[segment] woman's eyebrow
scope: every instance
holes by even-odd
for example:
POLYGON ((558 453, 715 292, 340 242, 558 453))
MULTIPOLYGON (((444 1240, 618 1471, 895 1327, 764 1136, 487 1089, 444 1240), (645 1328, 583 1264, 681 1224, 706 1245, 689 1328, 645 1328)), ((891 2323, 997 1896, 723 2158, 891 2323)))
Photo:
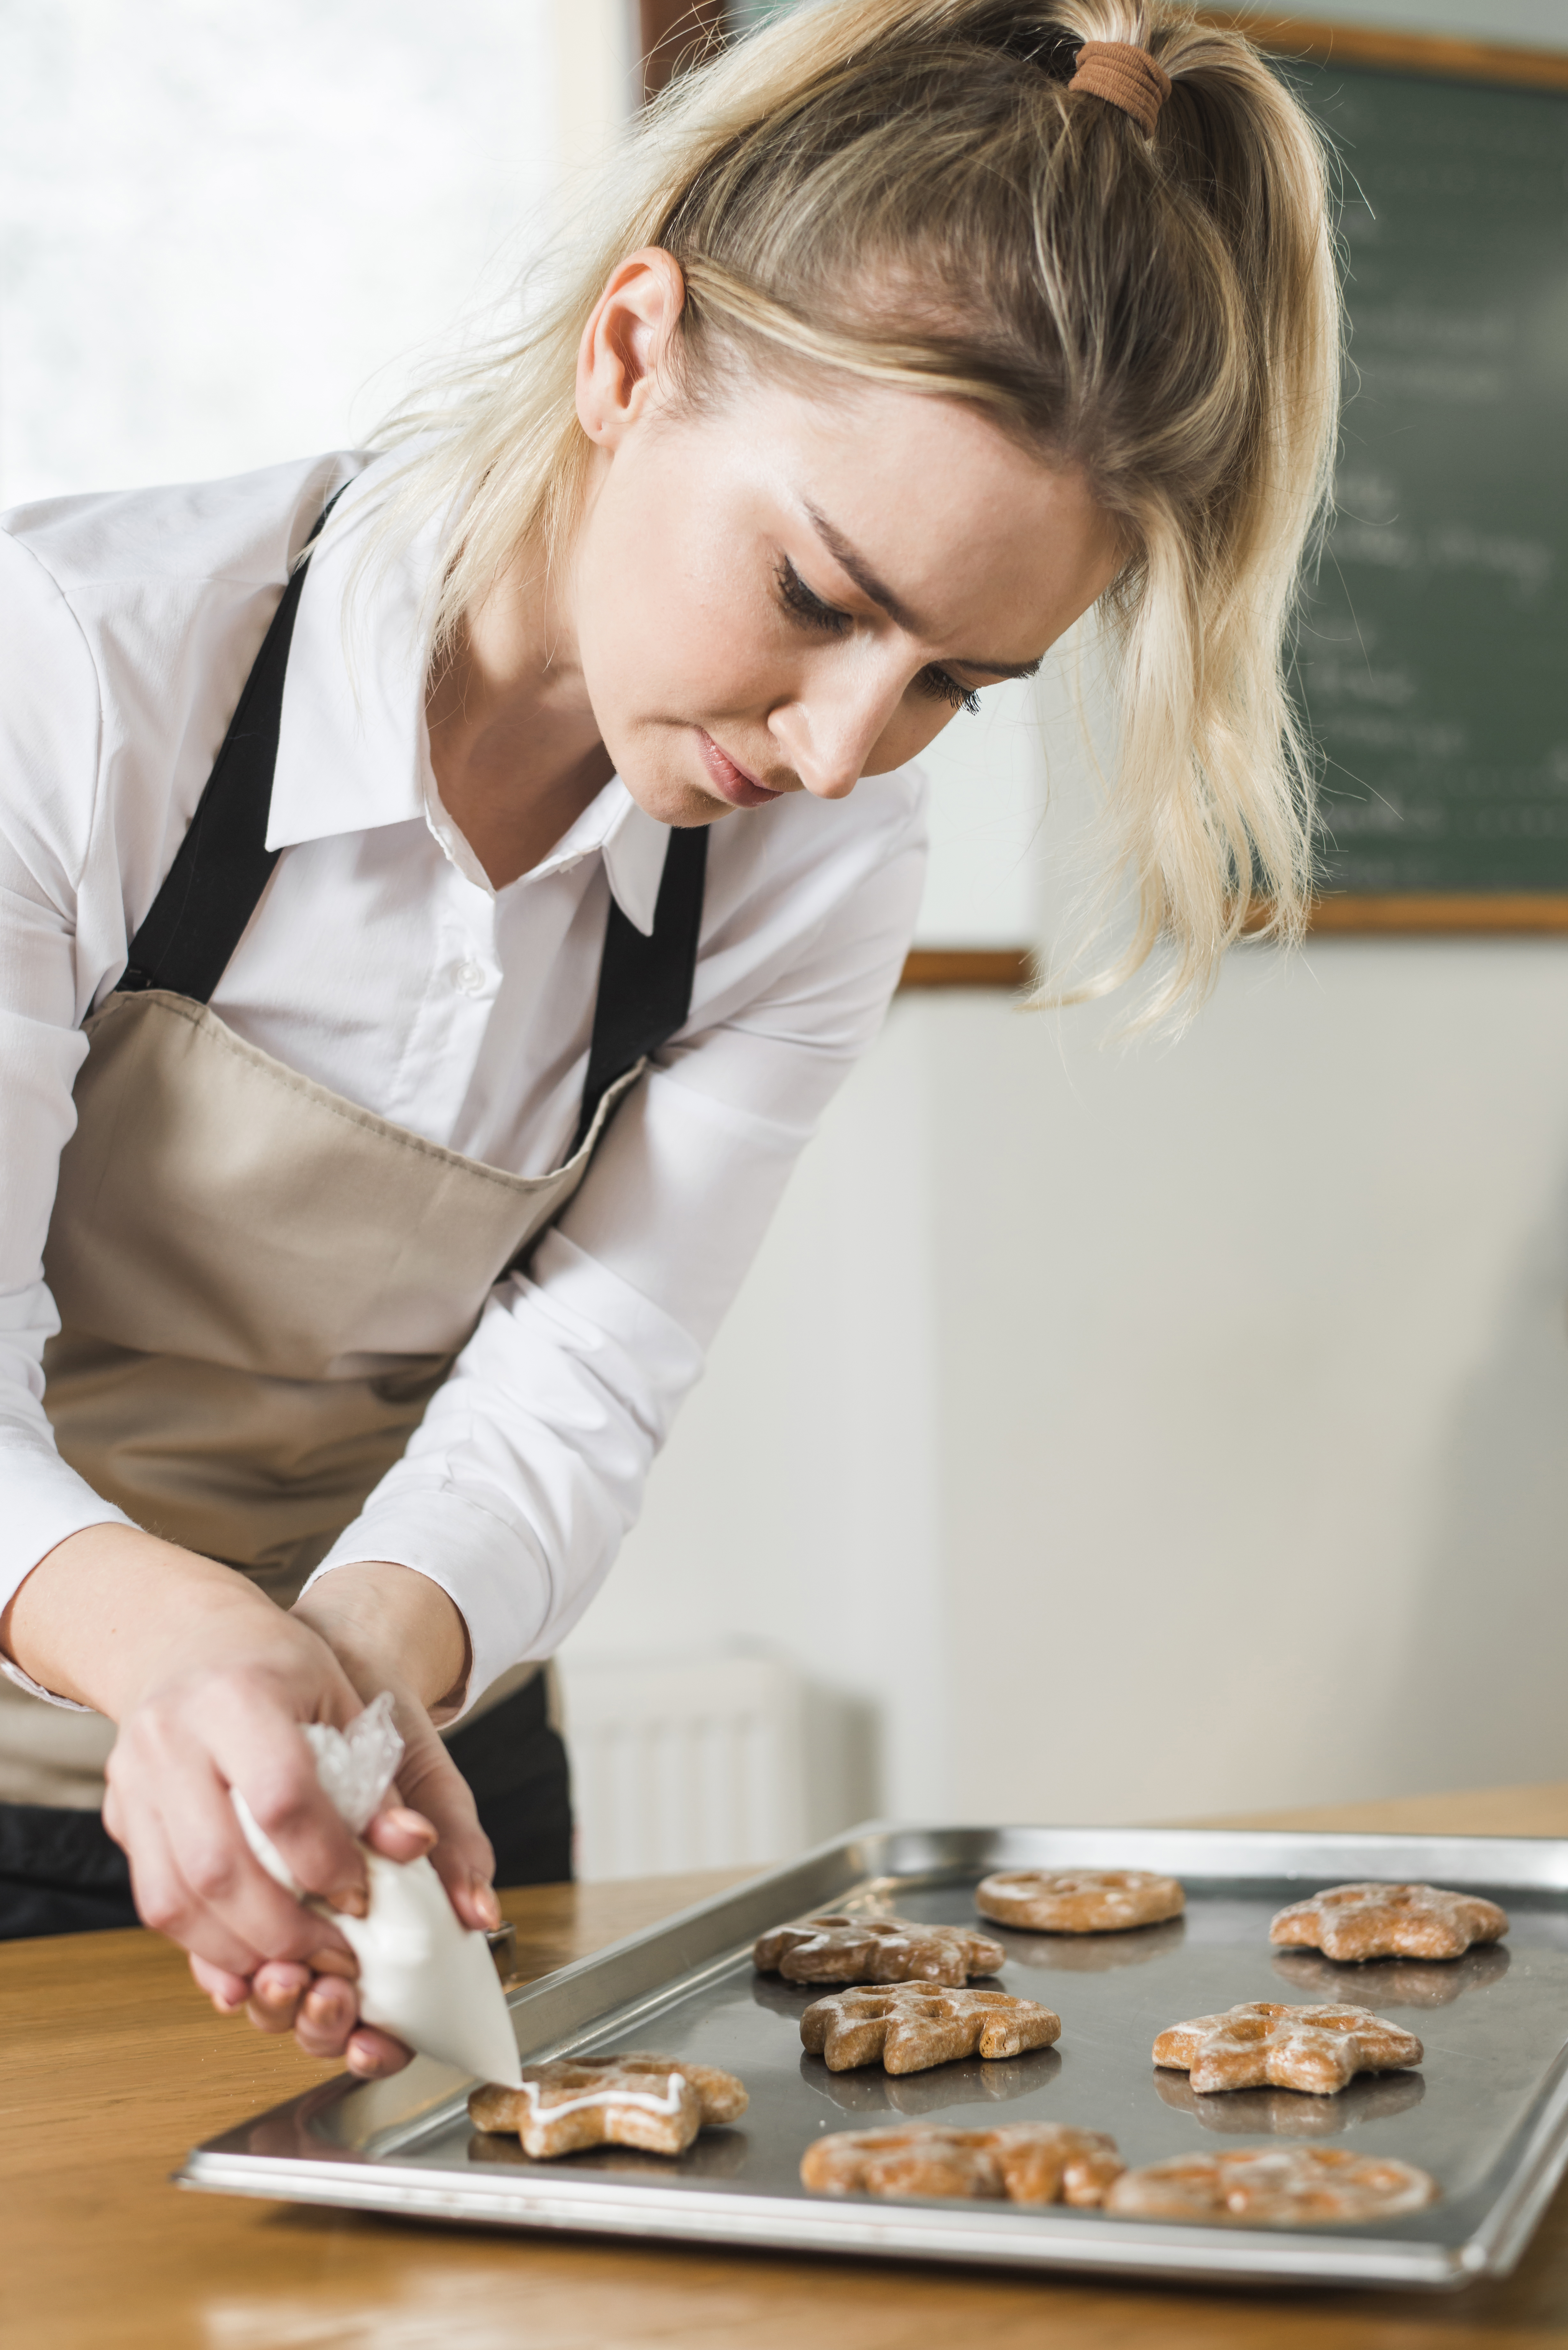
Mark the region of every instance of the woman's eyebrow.
MULTIPOLYGON (((822 542, 856 586, 909 635, 919 636, 925 633, 908 607, 888 588, 855 547, 809 500, 803 500, 804 509, 822 542)), ((953 665, 1002 678, 1028 678, 1036 675, 1042 664, 1041 657, 1023 663, 1001 661, 988 659, 953 657, 953 665)))
POLYGON ((909 634, 918 636, 923 633, 916 618, 829 520, 808 500, 803 502, 806 515, 826 546, 857 588, 909 634))

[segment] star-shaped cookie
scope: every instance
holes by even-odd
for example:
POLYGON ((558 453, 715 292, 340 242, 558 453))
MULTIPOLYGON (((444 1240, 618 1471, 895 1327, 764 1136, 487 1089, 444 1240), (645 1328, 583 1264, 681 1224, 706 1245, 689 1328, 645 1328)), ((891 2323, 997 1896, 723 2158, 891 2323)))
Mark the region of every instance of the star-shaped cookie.
POLYGON ((1334 1886, 1278 1912, 1271 1923, 1270 1940, 1274 1946, 1317 1949, 1335 1962, 1357 1961, 1393 1957, 1444 1961, 1460 1957, 1474 1944, 1493 1943, 1510 1931, 1507 1912, 1490 1900, 1420 1884, 1361 1882, 1334 1886))
POLYGON ((717 2068, 664 2056, 632 2054, 555 2060, 524 2068, 518 2091, 495 2084, 482 2085, 469 2096, 469 2116, 482 2132, 518 2134, 524 2154, 545 2160, 600 2145, 619 2145, 671 2156, 684 2151, 704 2126, 732 2122, 747 2109, 748 2095, 737 2076, 717 2068))
POLYGON ((1420 2039, 1359 2006, 1290 2006, 1259 2001, 1169 2027, 1154 2043, 1153 2060, 1157 2065, 1188 2072, 1192 2089, 1199 2093, 1268 2086, 1289 2088, 1322 2095, 1341 2091, 1358 2073, 1420 2064, 1424 2054, 1420 2039))
POLYGON ((801 2016, 801 2040, 807 2054, 823 2055, 830 2071, 844 2071, 881 2061, 888 2074, 910 2074, 976 2054, 986 2059, 1013 2058, 1026 2050, 1052 2045, 1061 2035, 1061 2018, 1048 2008, 1002 1991, 972 1988, 947 1989, 907 1982, 884 1988, 857 1988, 815 2001, 801 2016))
POLYGON ((788 1981, 878 1984, 920 1981, 960 1987, 971 1977, 992 1974, 1003 1965, 1005 1954, 1001 1943, 965 1926, 928 1925, 889 1915, 860 1917, 825 1912, 774 1929, 757 1940, 753 1956, 760 1972, 778 1972, 788 1981))

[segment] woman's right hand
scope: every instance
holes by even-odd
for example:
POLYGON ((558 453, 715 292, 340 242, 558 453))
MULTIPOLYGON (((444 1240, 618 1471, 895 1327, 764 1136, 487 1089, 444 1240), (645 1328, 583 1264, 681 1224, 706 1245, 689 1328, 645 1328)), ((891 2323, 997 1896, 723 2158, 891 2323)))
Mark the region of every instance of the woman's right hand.
MULTIPOLYGON (((362 1855, 320 1786, 302 1725, 312 1721, 347 1726, 363 1702, 324 1639, 230 1570, 133 1529, 99 1524, 62 1542, 24 1581, 0 1623, 0 1641, 12 1659, 42 1686, 110 1715, 120 1731, 108 1766, 104 1824, 128 1855, 139 1914, 191 1952, 198 1979, 227 2006, 248 2002, 257 1972, 275 1964, 309 1968, 332 2014, 329 2054, 348 2046, 362 2071, 389 2069, 406 2054, 384 2034, 369 2034, 358 2053, 342 2027, 345 2009, 352 2030, 354 1959, 343 1936, 275 1882, 250 1852, 229 1796, 237 1789, 299 1884, 341 1912, 362 1917, 369 1899, 362 1855)), ((408 1813, 402 1831, 376 1823, 377 1834, 416 1843, 424 1825, 408 1813)))

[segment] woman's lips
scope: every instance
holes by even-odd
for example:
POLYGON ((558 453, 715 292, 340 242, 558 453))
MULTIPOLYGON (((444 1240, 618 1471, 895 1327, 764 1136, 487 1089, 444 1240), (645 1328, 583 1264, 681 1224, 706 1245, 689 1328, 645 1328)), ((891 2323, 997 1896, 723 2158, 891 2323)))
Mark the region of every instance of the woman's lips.
POLYGON ((774 800, 782 794, 758 782, 734 763, 706 731, 699 727, 697 731, 700 749, 707 773, 714 787, 730 805, 742 808, 753 808, 774 800))

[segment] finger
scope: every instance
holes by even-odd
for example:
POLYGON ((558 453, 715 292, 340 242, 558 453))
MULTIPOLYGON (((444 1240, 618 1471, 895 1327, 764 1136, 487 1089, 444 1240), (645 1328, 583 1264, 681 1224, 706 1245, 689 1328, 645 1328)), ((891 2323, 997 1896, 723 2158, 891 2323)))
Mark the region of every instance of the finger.
POLYGON ((413 2052, 395 2038, 373 2026, 360 2024, 353 2033, 347 2045, 345 2056, 348 2068, 363 2079, 386 2077, 402 2069, 410 2062, 413 2052))
POLYGON ((337 2057, 342 2055, 358 2020, 358 1998, 355 1987, 337 1977, 323 1977, 314 1981, 300 2006, 294 2028, 298 2044, 309 2054, 319 2057, 337 2057))
POLYGON ((479 1823, 473 1794, 428 1721, 409 1726, 407 1751, 400 1766, 399 1783, 408 1807, 424 1816, 437 1831, 437 1842, 431 1856, 461 1922, 472 1929, 493 1929, 501 1923, 500 1908, 493 1888, 493 1851, 479 1823))
MULTIPOLYGON (((202 1737, 221 1777, 244 1795, 253 1815, 298 1883, 348 1914, 363 1917, 369 1901, 363 1859, 353 1836, 322 1789, 308 1743, 285 1704, 253 1676, 213 1676, 202 1686, 191 1710, 193 1726, 202 1737)), ((362 1710, 348 1681, 333 1664, 352 1713, 362 1710)))
POLYGON ((216 1967, 192 1951, 189 1955, 189 1964, 192 1975, 199 1987, 207 1993, 218 2012, 225 2015, 239 2012, 245 2004, 251 1988, 245 1979, 216 1967))
POLYGON ((256 1970, 246 2009, 253 2025, 266 2033, 281 2033, 292 2030, 301 2003, 309 1990, 313 1980, 310 1970, 296 1962, 267 1961, 256 1970))
POLYGON ((403 1864, 429 1854, 438 1841, 438 1831, 431 1822, 406 1806, 393 1804, 378 1814, 366 1829, 364 1840, 379 1854, 403 1864))
POLYGON ((150 1922, 215 1963, 251 1975, 264 1959, 306 1960, 317 1949, 339 1943, 333 1927, 310 1914, 264 1870, 245 1842, 226 1788, 212 1758, 184 1728, 164 1721, 151 1724, 119 1765, 119 1784, 127 1814, 140 1805, 143 1836, 150 1841, 149 1810, 155 1814, 165 1852, 178 1856, 177 1877, 187 1899, 170 1901, 166 1887, 155 1916, 141 1910, 150 1922), (151 1771, 151 1791, 143 1784, 151 1771))
POLYGON ((208 1910, 197 1892, 188 1884, 156 1812, 129 1802, 121 1809, 132 1890, 139 1916, 153 1930, 162 1932, 223 1975, 242 1982, 241 2004, 249 1992, 249 1980, 265 1953, 208 1910))
POLYGON ((357 1981, 358 1972, 358 1960, 352 1952, 336 1947, 320 1949, 311 1954, 306 1963, 313 1974, 337 1975, 349 1981, 357 1981))

